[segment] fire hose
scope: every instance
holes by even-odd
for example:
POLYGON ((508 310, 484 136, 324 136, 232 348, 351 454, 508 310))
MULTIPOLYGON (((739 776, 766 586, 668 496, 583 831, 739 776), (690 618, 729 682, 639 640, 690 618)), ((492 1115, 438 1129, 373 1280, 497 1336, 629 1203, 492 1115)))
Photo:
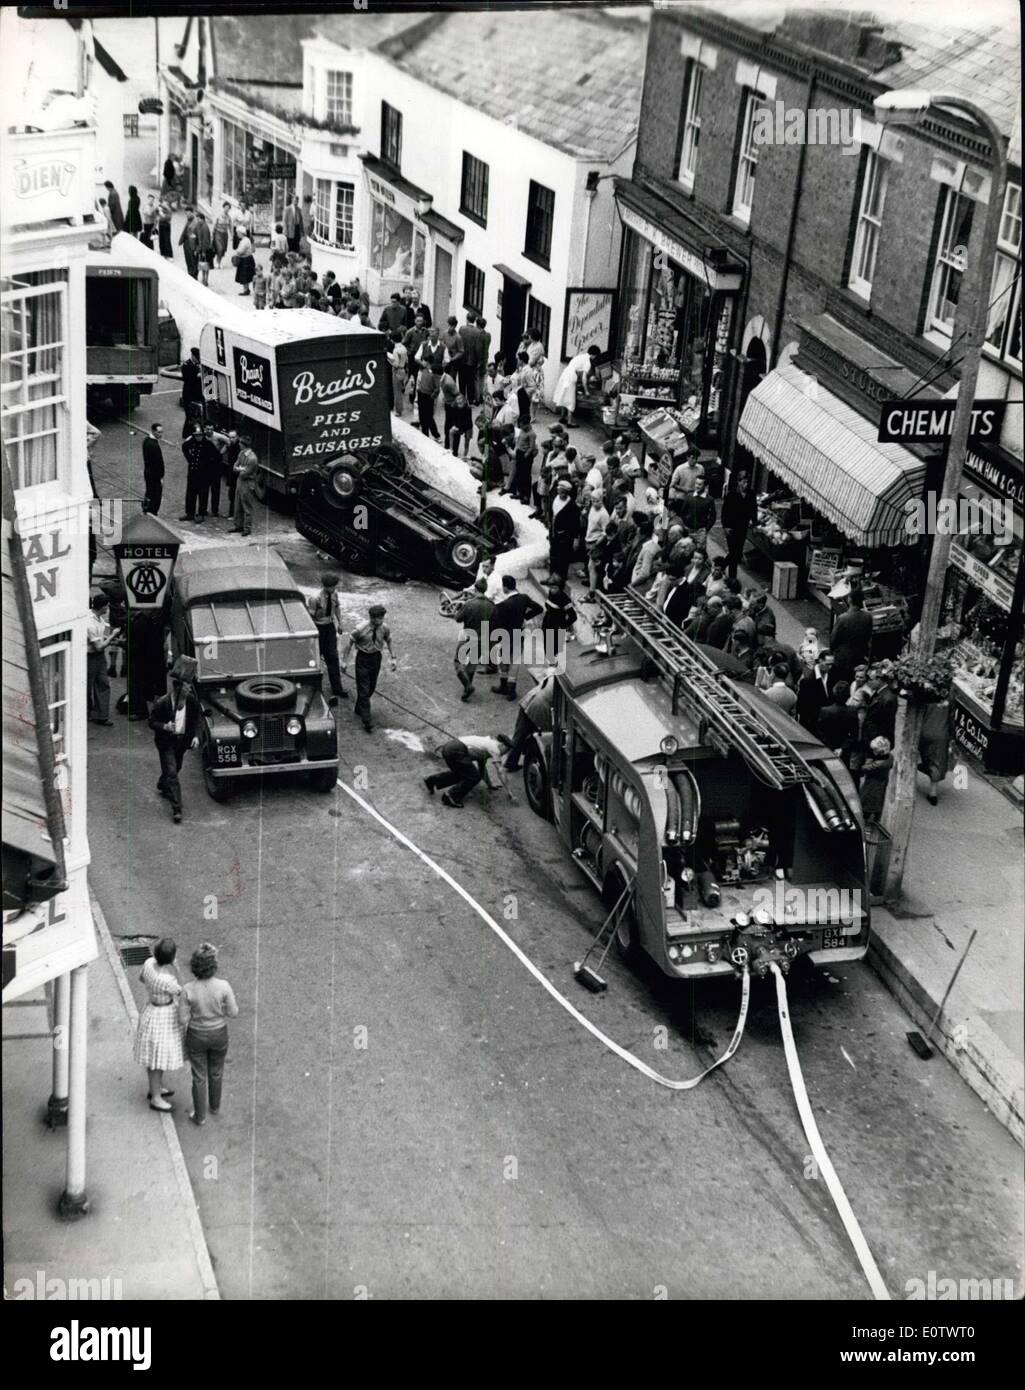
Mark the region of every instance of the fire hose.
MULTIPOLYGON (((604 1033, 565 997, 477 900, 435 860, 415 844, 354 789, 339 780, 339 788, 454 891, 472 909, 542 987, 585 1030, 628 1065, 662 1087, 675 1092, 690 1090, 735 1054, 743 1036, 749 1007, 751 979, 746 948, 737 947, 735 963, 741 975, 740 1009, 732 1037, 724 1053, 694 1078, 679 1080, 666 1077, 604 1033)), ((784 975, 775 961, 768 962, 775 979, 780 1025, 791 1084, 801 1121, 814 1158, 875 1297, 881 1301, 891 1298, 823 1143, 808 1098, 792 1032, 784 975)))

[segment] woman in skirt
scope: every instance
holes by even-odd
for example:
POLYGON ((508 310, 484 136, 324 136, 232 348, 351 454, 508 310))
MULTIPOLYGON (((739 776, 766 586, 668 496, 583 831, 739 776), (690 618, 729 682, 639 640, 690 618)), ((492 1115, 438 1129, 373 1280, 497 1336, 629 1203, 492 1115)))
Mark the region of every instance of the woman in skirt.
POLYGON ((134 1044, 134 1060, 147 1068, 149 1105, 152 1109, 165 1112, 174 1109, 166 1100, 174 1092, 163 1087, 163 1072, 178 1070, 184 1066, 183 1044, 176 1005, 182 990, 175 965, 176 943, 170 938, 163 938, 156 945, 153 955, 144 964, 139 978, 148 990, 148 1001, 140 1017, 134 1044))
POLYGON ((213 251, 215 268, 221 268, 224 257, 227 253, 228 244, 232 229, 231 206, 226 200, 222 205, 222 209, 213 226, 213 251))
POLYGON ((950 706, 948 700, 930 703, 926 708, 919 741, 919 761, 918 770, 928 776, 930 785, 927 797, 930 806, 938 805, 938 785, 945 777, 948 769, 950 730, 950 706))
POLYGON ((247 297, 250 293, 250 285, 255 277, 256 265, 253 253, 253 244, 249 236, 243 235, 232 258, 236 268, 235 280, 241 287, 239 294, 247 297))

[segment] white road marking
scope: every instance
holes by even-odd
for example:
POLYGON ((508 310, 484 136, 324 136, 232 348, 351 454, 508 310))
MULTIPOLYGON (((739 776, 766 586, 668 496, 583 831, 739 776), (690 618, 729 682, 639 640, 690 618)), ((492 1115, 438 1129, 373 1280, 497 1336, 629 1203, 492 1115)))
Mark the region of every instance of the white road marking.
POLYGON ((425 749, 422 740, 415 734, 407 730, 387 728, 383 731, 386 737, 404 746, 414 752, 423 753, 425 749))

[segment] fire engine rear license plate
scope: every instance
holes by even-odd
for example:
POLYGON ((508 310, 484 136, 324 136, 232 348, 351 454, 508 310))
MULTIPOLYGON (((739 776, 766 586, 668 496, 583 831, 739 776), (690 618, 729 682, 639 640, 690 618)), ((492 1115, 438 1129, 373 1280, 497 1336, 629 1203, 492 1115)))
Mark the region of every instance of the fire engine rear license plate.
POLYGON ((843 929, 839 927, 829 927, 824 929, 822 945, 824 949, 844 947, 847 944, 843 929))

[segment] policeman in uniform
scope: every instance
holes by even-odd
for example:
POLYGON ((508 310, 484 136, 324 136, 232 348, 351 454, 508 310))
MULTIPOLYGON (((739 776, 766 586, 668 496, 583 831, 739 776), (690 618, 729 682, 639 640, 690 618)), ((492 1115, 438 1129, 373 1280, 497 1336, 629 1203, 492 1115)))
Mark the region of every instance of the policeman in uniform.
POLYGON ((309 610, 317 628, 321 656, 327 669, 332 693, 330 702, 333 706, 340 699, 348 699, 348 693, 341 684, 338 645, 338 636, 342 630, 342 620, 337 590, 339 575, 332 573, 321 574, 321 589, 315 598, 309 602, 309 610))

